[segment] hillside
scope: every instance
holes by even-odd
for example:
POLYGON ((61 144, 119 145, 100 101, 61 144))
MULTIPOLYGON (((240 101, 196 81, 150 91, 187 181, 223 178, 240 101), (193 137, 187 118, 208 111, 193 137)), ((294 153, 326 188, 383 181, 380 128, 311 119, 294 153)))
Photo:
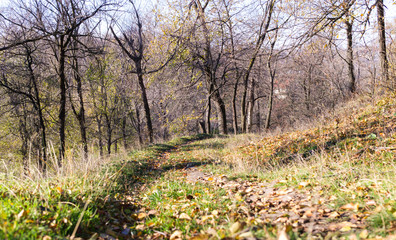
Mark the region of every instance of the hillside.
POLYGON ((79 172, 65 176, 59 174, 46 178, 18 177, 10 171, 1 177, 0 239, 57 239, 79 237, 86 239, 308 239, 396 239, 396 99, 393 94, 373 103, 363 98, 351 102, 332 116, 312 128, 276 134, 269 134, 263 138, 255 135, 219 136, 201 135, 175 139, 169 143, 158 144, 114 158, 95 170, 79 172))

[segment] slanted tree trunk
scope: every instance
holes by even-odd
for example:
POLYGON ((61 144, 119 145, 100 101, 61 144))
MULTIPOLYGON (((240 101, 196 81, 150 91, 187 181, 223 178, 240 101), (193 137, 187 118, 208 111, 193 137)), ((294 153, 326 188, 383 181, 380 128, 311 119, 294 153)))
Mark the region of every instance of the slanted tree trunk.
POLYGON ((138 81, 141 92, 141 96, 143 103, 143 109, 144 107, 146 121, 148 134, 150 144, 151 143, 153 143, 153 130, 151 118, 150 109, 147 96, 146 89, 143 78, 143 72, 141 66, 141 60, 135 62, 135 65, 138 77, 138 81))

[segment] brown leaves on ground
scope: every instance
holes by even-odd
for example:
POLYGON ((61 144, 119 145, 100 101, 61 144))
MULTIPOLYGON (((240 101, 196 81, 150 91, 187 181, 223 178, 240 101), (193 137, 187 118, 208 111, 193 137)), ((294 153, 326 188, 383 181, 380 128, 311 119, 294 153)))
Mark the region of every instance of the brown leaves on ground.
MULTIPOLYGON (((215 176, 203 173, 196 170, 190 170, 186 175, 186 179, 191 182, 198 181, 204 182, 226 190, 229 198, 239 200, 239 204, 235 205, 235 209, 230 214, 230 216, 239 220, 231 225, 229 230, 232 237, 236 239, 241 239, 238 233, 247 233, 252 226, 264 227, 269 225, 278 226, 283 226, 289 231, 300 232, 306 232, 313 235, 319 235, 326 236, 329 232, 333 232, 337 231, 346 232, 359 230, 360 231, 366 227, 365 222, 370 213, 356 213, 359 208, 359 203, 350 203, 343 206, 337 211, 326 206, 336 199, 334 197, 326 198, 322 191, 321 187, 304 188, 310 184, 304 182, 300 183, 297 189, 284 186, 275 187, 281 182, 264 183, 256 179, 248 181, 246 180, 237 180, 231 181, 223 176, 215 176)), ((284 233, 279 232, 279 239, 286 239, 284 233)), ((249 239, 256 239, 252 235, 249 239)))

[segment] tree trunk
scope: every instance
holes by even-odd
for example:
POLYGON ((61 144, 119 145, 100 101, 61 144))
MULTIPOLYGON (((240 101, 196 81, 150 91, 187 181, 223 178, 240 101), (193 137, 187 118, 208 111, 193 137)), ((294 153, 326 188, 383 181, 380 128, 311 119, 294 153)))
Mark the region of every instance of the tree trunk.
POLYGON ((98 117, 97 116, 97 120, 98 134, 98 140, 99 142, 98 141, 99 146, 100 156, 103 156, 103 144, 102 127, 102 116, 98 117))
MULTIPOLYGON (((73 99, 70 99, 72 108, 75 115, 78 121, 80 130, 81 139, 83 146, 84 156, 85 160, 88 156, 88 147, 86 131, 86 126, 85 113, 84 102, 82 86, 82 80, 80 76, 79 69, 79 63, 75 52, 73 52, 73 60, 74 64, 73 68, 74 72, 74 80, 76 81, 77 85, 77 92, 79 100, 79 110, 77 111, 74 106, 72 100, 73 99)), ((77 46, 74 46, 75 49, 77 49, 77 46)))
POLYGON ((219 133, 222 134, 228 134, 227 127, 226 112, 225 105, 222 99, 218 90, 215 90, 214 94, 213 92, 213 99, 216 105, 218 111, 219 125, 219 133))
POLYGON ((260 105, 260 101, 257 101, 257 105, 256 103, 257 107, 256 117, 257 125, 257 130, 260 134, 261 132, 261 116, 260 105))
POLYGON ((47 147, 46 134, 46 130, 42 107, 41 104, 39 89, 37 84, 37 80, 35 77, 33 67, 33 61, 31 56, 28 52, 28 59, 27 59, 31 82, 32 82, 35 96, 36 100, 36 110, 38 114, 39 118, 39 132, 41 136, 41 147, 40 152, 42 152, 42 158, 39 159, 39 167, 41 171, 45 173, 47 169, 47 147))
POLYGON ((138 76, 138 82, 140 87, 143 104, 147 126, 149 141, 151 143, 153 143, 153 129, 152 125, 150 109, 146 92, 146 88, 144 84, 142 67, 141 66, 141 60, 135 62, 137 74, 138 76))
POLYGON ((254 105, 255 99, 254 90, 255 92, 255 80, 253 79, 252 78, 251 85, 249 100, 248 104, 247 125, 247 132, 252 132, 253 122, 254 105))
MULTIPOLYGON (((354 71, 354 64, 353 59, 354 61, 353 54, 353 20, 351 20, 347 19, 345 22, 346 26, 348 43, 347 56, 348 73, 349 79, 349 84, 348 88, 350 93, 355 93, 356 91, 356 79, 354 71)), ((350 14, 346 15, 349 16, 349 15, 350 14)))
POLYGON ((211 117, 211 96, 209 92, 208 97, 207 101, 208 101, 207 105, 206 118, 206 127, 208 134, 212 134, 211 123, 210 119, 211 117))
POLYGON ((235 136, 237 133, 238 135, 238 128, 237 113, 236 102, 237 94, 237 90, 239 81, 239 77, 237 77, 234 87, 232 102, 233 120, 233 127, 235 136))
POLYGON ((138 136, 139 141, 139 145, 142 146, 143 144, 143 140, 141 132, 141 126, 140 115, 140 111, 137 104, 135 103, 136 119, 136 129, 138 136))
POLYGON ((122 121, 122 130, 123 140, 124 148, 126 149, 128 148, 127 137, 126 127, 127 123, 127 119, 125 115, 124 114, 122 121))
POLYGON ((106 119, 107 135, 107 151, 110 156, 111 153, 112 137, 112 131, 111 120, 106 114, 105 119, 106 119))
POLYGON ((386 44, 385 23, 384 5, 383 0, 377 0, 376 6, 377 8, 377 13, 378 29, 379 37, 380 53, 380 57, 382 76, 383 85, 393 88, 392 84, 390 83, 389 82, 389 77, 388 68, 389 68, 387 56, 386 44))
POLYGON ((272 71, 269 63, 270 79, 270 90, 268 100, 268 105, 266 119, 264 128, 267 129, 269 129, 271 121, 272 110, 273 102, 274 83, 274 74, 272 74, 272 71))
POLYGON ((66 85, 65 66, 66 50, 64 47, 64 36, 62 35, 60 36, 59 51, 59 66, 58 71, 60 82, 60 101, 59 118, 60 124, 59 133, 60 141, 59 156, 58 165, 60 166, 62 163, 63 159, 65 155, 65 144, 66 138, 65 134, 66 118, 66 85))

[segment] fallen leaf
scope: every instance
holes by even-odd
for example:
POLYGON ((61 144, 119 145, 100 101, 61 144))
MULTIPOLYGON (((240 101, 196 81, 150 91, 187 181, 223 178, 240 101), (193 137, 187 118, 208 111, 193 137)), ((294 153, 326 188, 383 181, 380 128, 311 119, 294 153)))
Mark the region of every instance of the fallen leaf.
POLYGON ((289 237, 286 232, 284 228, 282 231, 281 230, 278 236, 278 240, 289 240, 289 237))
POLYGON ((190 216, 189 217, 186 213, 182 213, 179 215, 179 219, 190 220, 192 220, 190 216))
POLYGON ((27 216, 27 212, 24 210, 22 210, 22 212, 21 210, 17 216, 17 219, 21 219, 23 217, 27 216))
POLYGON ((145 225, 141 224, 137 225, 135 228, 136 230, 143 231, 145 229, 145 225))
POLYGON ((213 219, 213 216, 211 215, 204 215, 206 216, 202 216, 201 221, 204 222, 208 220, 209 219, 213 219))
POLYGON ((375 201, 374 200, 370 200, 366 202, 366 205, 369 206, 376 206, 377 205, 375 201))
POLYGON ((219 214, 218 210, 213 210, 212 213, 212 215, 217 216, 219 214))
POLYGON ((243 226, 240 222, 236 222, 232 224, 230 228, 230 231, 232 235, 242 230, 243 226))
POLYGON ((252 232, 244 232, 246 233, 242 233, 238 235, 238 239, 240 239, 253 238, 254 236, 252 232))
POLYGON ((359 203, 353 204, 354 203, 349 203, 345 205, 340 208, 344 210, 349 210, 358 211, 359 207, 359 203))
POLYGON ((299 188, 302 188, 307 186, 310 184, 307 182, 302 182, 300 183, 299 184, 299 188))
POLYGON ((369 234, 367 229, 364 229, 359 235, 360 238, 362 239, 366 239, 368 237, 368 233, 369 234))
POLYGON ((341 228, 340 231, 343 232, 347 232, 351 230, 351 227, 349 226, 345 226, 341 228))
POLYGON ((332 212, 329 216, 329 218, 336 218, 340 216, 340 214, 339 213, 335 211, 336 212, 332 212))
POLYGON ((147 215, 147 214, 143 212, 138 214, 138 219, 140 220, 144 219, 147 215))
POLYGON ((177 240, 182 239, 182 232, 179 230, 177 230, 171 234, 170 239, 171 240, 177 240))

